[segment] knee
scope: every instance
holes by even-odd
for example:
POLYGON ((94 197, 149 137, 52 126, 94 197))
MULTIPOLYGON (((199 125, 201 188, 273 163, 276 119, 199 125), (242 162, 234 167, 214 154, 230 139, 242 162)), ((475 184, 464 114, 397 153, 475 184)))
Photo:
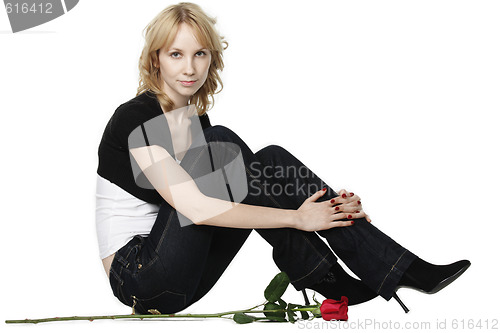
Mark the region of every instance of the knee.
POLYGON ((290 155, 290 153, 284 148, 278 145, 269 145, 259 150, 256 154, 259 159, 267 160, 271 159, 271 157, 281 156, 290 155))
POLYGON ((239 140, 239 138, 233 131, 226 127, 221 125, 216 125, 205 129, 205 134, 207 141, 220 140, 229 141, 233 142, 231 141, 239 140))

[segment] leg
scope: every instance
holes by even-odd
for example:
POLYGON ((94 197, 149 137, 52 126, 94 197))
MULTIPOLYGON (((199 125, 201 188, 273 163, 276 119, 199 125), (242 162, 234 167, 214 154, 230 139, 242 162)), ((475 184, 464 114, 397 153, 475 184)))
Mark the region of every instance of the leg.
MULTIPOLYGON (((255 229, 273 248, 273 259, 280 270, 286 272, 296 290, 301 290, 311 285, 327 274, 330 268, 337 263, 337 259, 325 242, 320 239, 316 233, 303 231, 291 228, 283 228, 279 229, 255 229)), ((273 173, 268 172, 272 166, 269 163, 268 155, 273 155, 275 146, 268 146, 254 153, 260 164, 251 166, 250 170, 256 175, 263 175, 265 179, 262 184, 265 188, 274 188, 275 193, 269 193, 279 204, 278 208, 289 209, 296 209, 301 205, 297 205, 293 197, 283 191, 283 186, 277 187, 273 187, 274 184, 280 184, 281 179, 274 177, 273 173)))
MULTIPOLYGON (((248 193, 242 203, 281 208, 298 208, 298 204, 289 197, 294 195, 295 190, 290 191, 289 186, 290 181, 285 182, 281 188, 286 188, 288 191, 279 191, 280 181, 268 173, 269 161, 265 152, 269 153, 270 149, 264 150, 254 155, 242 140, 235 134, 226 128, 220 126, 216 126, 206 130, 204 139, 210 144, 208 148, 203 147, 198 142, 195 146, 206 153, 202 154, 196 154, 197 158, 191 162, 185 162, 189 165, 197 163, 203 168, 186 168, 195 179, 202 179, 208 173, 218 170, 223 170, 235 160, 240 153, 243 157, 245 170, 241 178, 245 178, 244 186, 248 186, 248 193), (223 145, 228 142, 227 148, 218 150, 217 144, 223 145), (271 193, 267 188, 277 189, 278 193, 271 193)), ((290 228, 264 229, 255 230, 273 246, 273 257, 277 266, 288 274, 294 287, 299 290, 312 285, 326 275, 332 267, 337 267, 337 272, 345 274, 344 282, 340 286, 349 288, 348 295, 352 296, 352 304, 363 302, 376 296, 374 292, 370 290, 363 284, 349 276, 342 271, 339 265, 335 265, 336 259, 326 244, 314 233, 310 233, 290 228)), ((218 188, 218 183, 208 187, 202 182, 200 187, 206 186, 208 196, 213 188, 218 188)), ((292 161, 282 160, 280 166, 293 167, 292 161)), ((228 181, 228 190, 235 189, 234 182, 228 181)), ((298 184, 303 192, 304 200, 310 195, 298 184)), ((316 191, 324 186, 316 184, 315 190, 309 187, 309 191, 316 191)), ((302 169, 309 170, 302 165, 302 169)), ((341 288, 337 285, 336 289, 341 288)))
MULTIPOLYGON (((386 299, 390 299, 395 288, 403 273, 416 257, 415 255, 404 248, 364 219, 356 219, 353 227, 335 228, 318 232, 318 234, 325 238, 332 249, 363 282, 386 299)), ((275 181, 280 183, 287 190, 290 198, 294 201, 291 208, 298 208, 306 198, 319 189, 326 187, 328 191, 319 201, 327 200, 338 195, 301 162, 286 150, 278 146, 270 146, 260 153, 260 158, 268 168, 266 171, 267 175, 273 175, 275 181)))
MULTIPOLYGON (((135 307, 138 312, 145 313, 150 309, 156 309, 163 313, 178 312, 198 300, 210 290, 222 274, 243 244, 251 231, 247 229, 223 228, 207 226, 197 226, 192 224, 182 227, 179 221, 180 214, 164 201, 160 209, 155 224, 148 237, 137 236, 116 254, 111 271, 111 277, 114 294, 124 303, 135 307)), ((275 231, 260 231, 267 235, 267 239, 273 239, 276 258, 293 258, 297 256, 302 262, 294 262, 287 270, 296 286, 307 285, 324 275, 335 260, 329 248, 315 236, 310 241, 296 229, 289 229, 286 233, 275 231), (316 246, 324 252, 319 251, 311 243, 317 242, 316 246)), ((195 179, 201 169, 196 166, 205 162, 218 163, 208 149, 193 149, 187 153, 181 164, 195 179)), ((234 140, 234 134, 221 126, 205 132, 208 143, 223 139, 226 143, 231 136, 234 140)), ((266 196, 255 196, 249 195, 247 202, 280 207, 279 203, 266 196)), ((256 160, 244 143, 240 142, 243 147, 245 160, 256 160)), ((281 266, 286 267, 287 263, 282 259, 281 266)))
POLYGON ((251 232, 251 229, 236 229, 228 228, 212 227, 214 230, 211 245, 209 249, 206 263, 200 279, 200 282, 191 300, 188 302, 187 306, 193 304, 199 300, 210 291, 222 275, 233 259, 251 232), (232 230, 240 230, 240 232, 235 232, 232 230))
MULTIPOLYGON (((299 278, 290 280, 297 290, 301 289, 304 294, 306 304, 309 304, 305 292, 305 288, 313 289, 327 298, 339 299, 343 296, 347 296, 351 305, 359 304, 375 298, 377 294, 362 282, 347 274, 341 266, 337 263, 337 259, 323 240, 320 239, 316 233, 287 228, 287 229, 255 230, 273 246, 273 257, 276 264, 282 271, 289 272, 290 268, 308 265, 313 269, 317 269, 313 275, 303 272, 299 278), (322 258, 317 256, 310 258, 303 257, 308 253, 303 247, 311 247, 318 252, 323 253, 332 258, 329 262, 334 262, 325 273, 326 265, 319 266, 315 263, 322 258), (302 237, 307 242, 303 242, 296 237, 302 237), (323 277, 318 279, 320 271, 323 277)), ((265 189, 270 189, 271 195, 278 196, 281 200, 281 207, 288 209, 297 209, 301 203, 296 201, 294 197, 296 191, 291 180, 283 182, 284 174, 293 175, 293 179, 309 169, 304 167, 298 170, 293 169, 293 165, 279 165, 279 170, 272 165, 272 156, 282 154, 285 150, 278 146, 266 146, 255 154, 263 166, 262 170, 253 170, 258 174, 263 171, 266 178, 265 189)), ((297 188, 304 187, 299 184, 297 188)))
MULTIPOLYGON (((238 177, 245 179, 241 187, 246 187, 248 193, 242 202, 249 204, 280 208, 290 208, 293 204, 286 194, 274 195, 268 194, 263 187, 267 181, 263 172, 264 165, 259 162, 259 154, 254 154, 238 136, 227 128, 220 126, 214 126, 204 130, 204 140, 208 143, 208 147, 195 140, 193 145, 199 153, 191 154, 191 151, 185 156, 181 164, 196 181, 203 178, 207 173, 222 170, 234 160, 240 153, 245 167, 245 173, 238 177), (224 143, 230 143, 225 147, 219 149, 224 143)), ((296 229, 288 228, 281 229, 257 229, 255 230, 273 246, 273 257, 278 267, 287 273, 296 289, 299 290, 315 282, 327 273, 329 269, 337 260, 327 245, 313 233, 306 233, 296 229)), ((208 195, 223 198, 223 193, 217 193, 212 189, 221 187, 216 184, 207 187, 206 182, 199 185, 200 189, 208 195)), ((229 193, 237 193, 235 182, 225 180, 229 193)), ((238 195, 229 195, 234 198, 238 195)))
POLYGON ((196 301, 209 291, 222 274, 241 247, 250 233, 251 229, 238 229, 191 225, 181 227, 176 212, 171 206, 164 202, 161 206, 155 223, 148 237, 137 236, 123 248, 118 251, 112 265, 110 277, 115 295, 125 304, 131 306, 135 305, 136 312, 147 314, 149 309, 156 309, 163 313, 174 313, 180 311, 196 301))
MULTIPOLYGON (((463 260, 447 265, 434 265, 422 260, 401 246, 364 219, 357 219, 354 226, 343 228, 334 228, 318 232, 322 237, 326 238, 331 247, 340 258, 371 288, 387 300, 395 295, 395 290, 401 287, 409 287, 427 293, 434 293, 442 289, 460 276, 470 265, 469 260, 463 260)), ((282 187, 294 184, 295 195, 289 196, 294 199, 297 207, 313 192, 321 188, 326 187, 333 197, 338 195, 325 184, 297 159, 284 149, 278 146, 271 146, 262 152, 260 157, 275 175, 280 175, 282 187), (303 188, 313 188, 309 193, 304 193, 303 188), (283 166, 287 165, 287 172, 283 172, 283 166), (292 171, 297 171, 298 177, 292 171)), ((330 197, 326 195, 320 200, 326 200, 330 197)))

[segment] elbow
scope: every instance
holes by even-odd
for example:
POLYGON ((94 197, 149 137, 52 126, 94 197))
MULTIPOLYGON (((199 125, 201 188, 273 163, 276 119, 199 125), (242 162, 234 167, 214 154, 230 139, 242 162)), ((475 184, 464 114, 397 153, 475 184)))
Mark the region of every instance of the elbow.
POLYGON ((205 205, 206 197, 201 193, 195 197, 192 197, 188 200, 183 200, 182 202, 178 202, 176 206, 176 210, 182 214, 194 224, 197 225, 203 225, 203 222, 207 220, 203 207, 207 206, 205 205))
POLYGON ((224 223, 228 219, 232 219, 233 215, 227 213, 237 205, 232 202, 218 199, 201 194, 189 200, 189 204, 187 204, 182 208, 178 210, 193 223, 197 225, 220 225, 220 223, 224 223))

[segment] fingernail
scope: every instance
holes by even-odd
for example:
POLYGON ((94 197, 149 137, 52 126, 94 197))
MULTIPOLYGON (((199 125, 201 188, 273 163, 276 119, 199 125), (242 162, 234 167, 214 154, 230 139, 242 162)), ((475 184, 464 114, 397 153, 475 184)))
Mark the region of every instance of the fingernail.
POLYGON ((355 224, 354 223, 354 221, 351 221, 351 225, 355 224))
POLYGON ((352 215, 348 215, 347 217, 348 219, 352 218, 352 215))
POLYGON ((358 200, 358 204, 361 204, 361 201, 358 200))
POLYGON ((338 205, 336 208, 335 206, 335 210, 338 211, 339 209, 338 205))
POLYGON ((351 197, 354 196, 354 193, 351 192, 350 195, 351 197))
POLYGON ((360 213, 360 211, 356 211, 356 213, 360 213))
POLYGON ((346 194, 342 194, 342 198, 346 198, 347 197, 346 194))
POLYGON ((323 188, 322 191, 326 191, 327 189, 328 188, 323 188))
POLYGON ((335 203, 335 199, 331 199, 330 201, 331 203, 335 203))

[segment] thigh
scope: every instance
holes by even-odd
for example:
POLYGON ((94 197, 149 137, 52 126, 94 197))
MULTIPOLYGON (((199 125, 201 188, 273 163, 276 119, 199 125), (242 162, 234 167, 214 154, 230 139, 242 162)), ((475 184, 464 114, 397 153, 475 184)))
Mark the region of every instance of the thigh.
POLYGON ((243 245, 253 229, 220 228, 215 227, 213 234, 212 242, 209 250, 205 266, 201 274, 201 278, 197 288, 191 300, 188 300, 188 306, 196 302, 209 292, 225 271, 243 245))
POLYGON ((134 278, 136 307, 139 312, 156 309, 163 313, 171 313, 180 311, 193 303, 195 292, 202 296, 213 286, 246 239, 251 230, 223 228, 192 224, 181 226, 178 216, 178 212, 165 202, 160 207, 157 219, 149 235, 144 241, 138 255, 138 268, 134 278))
POLYGON ((339 195, 323 181, 318 176, 291 153, 282 147, 277 145, 269 145, 260 150, 255 154, 262 165, 262 174, 265 182, 273 185, 265 187, 271 192, 271 195, 283 197, 292 206, 286 206, 286 208, 292 208, 296 209, 308 198, 316 192, 327 187, 327 193, 317 201, 329 200, 339 195))

